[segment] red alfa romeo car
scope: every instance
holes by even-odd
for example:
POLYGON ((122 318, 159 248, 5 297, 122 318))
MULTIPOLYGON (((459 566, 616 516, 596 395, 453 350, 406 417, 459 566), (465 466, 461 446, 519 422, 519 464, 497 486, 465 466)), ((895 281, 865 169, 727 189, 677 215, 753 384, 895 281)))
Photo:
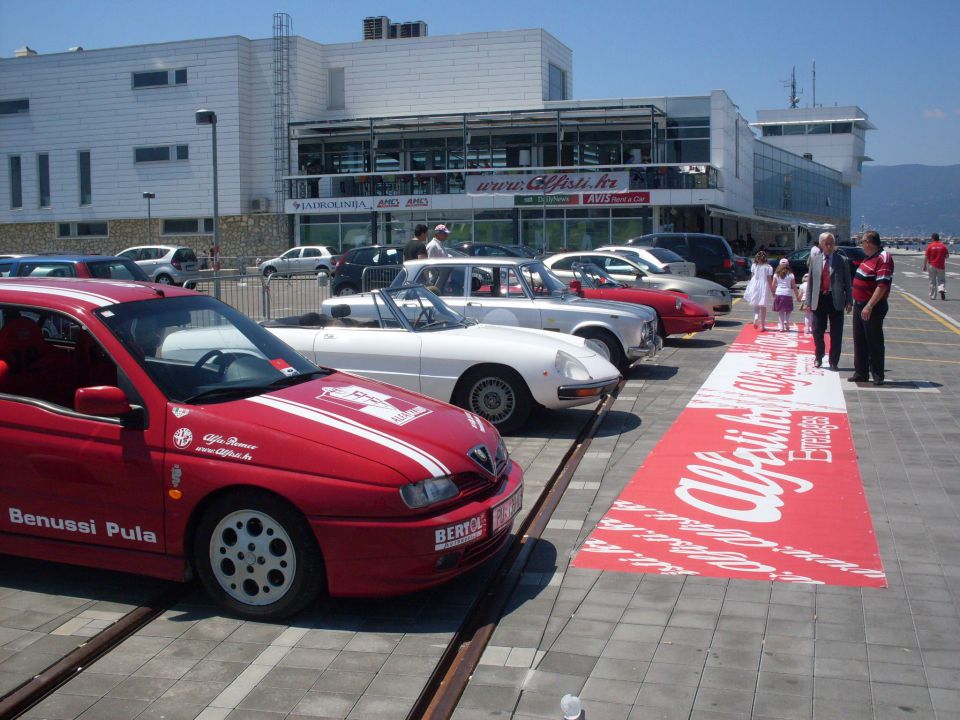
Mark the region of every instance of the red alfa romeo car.
POLYGON ((570 282, 570 289, 581 297, 591 299, 621 301, 649 306, 656 311, 658 320, 658 332, 662 338, 672 335, 694 333, 714 328, 715 319, 705 307, 689 299, 682 293, 630 287, 619 282, 596 264, 588 264, 574 264, 571 268, 576 279, 570 282))
POLYGON ((183 582, 195 572, 212 595, 227 608, 252 618, 278 618, 298 611, 324 591, 337 595, 390 595, 436 585, 488 559, 505 542, 521 502, 522 478, 493 426, 467 411, 388 385, 315 366, 256 323, 225 304, 188 290, 108 280, 0 279, 0 445, 0 553, 127 571, 183 582))

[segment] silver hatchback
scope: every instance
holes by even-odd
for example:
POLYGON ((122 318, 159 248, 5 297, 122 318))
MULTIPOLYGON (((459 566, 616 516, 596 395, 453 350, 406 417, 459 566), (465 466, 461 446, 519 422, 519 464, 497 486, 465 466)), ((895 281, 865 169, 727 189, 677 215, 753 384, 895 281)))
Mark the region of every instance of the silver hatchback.
POLYGON ((200 277, 200 273, 197 258, 193 249, 185 246, 157 245, 128 247, 117 255, 132 260, 145 272, 153 283, 181 285, 189 287, 195 284, 200 277))

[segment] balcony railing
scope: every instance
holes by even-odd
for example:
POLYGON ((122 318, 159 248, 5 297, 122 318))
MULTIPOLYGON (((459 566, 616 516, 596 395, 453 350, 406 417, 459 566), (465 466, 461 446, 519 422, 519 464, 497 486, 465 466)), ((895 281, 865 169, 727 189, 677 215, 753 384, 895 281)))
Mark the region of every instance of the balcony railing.
POLYGON ((321 199, 347 197, 368 197, 461 194, 465 193, 467 176, 502 175, 553 175, 561 173, 598 173, 629 172, 629 190, 719 189, 721 176, 717 168, 704 164, 646 164, 641 165, 575 166, 544 168, 492 168, 461 170, 438 170, 399 172, 355 173, 289 176, 284 178, 288 185, 289 197, 293 199, 321 199))

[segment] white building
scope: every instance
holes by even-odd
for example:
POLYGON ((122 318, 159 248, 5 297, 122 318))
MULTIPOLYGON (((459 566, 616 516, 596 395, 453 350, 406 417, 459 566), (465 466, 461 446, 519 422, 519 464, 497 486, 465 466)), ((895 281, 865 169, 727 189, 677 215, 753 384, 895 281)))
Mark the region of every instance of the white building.
MULTIPOLYGON (((219 217, 224 255, 254 256, 273 252, 293 243, 320 242, 340 247, 409 237, 412 224, 443 222, 453 227, 455 239, 487 239, 555 248, 605 242, 664 228, 717 231, 734 240, 765 221, 754 202, 756 151, 754 133, 723 90, 700 96, 573 101, 572 52, 543 29, 370 40, 326 45, 289 34, 289 17, 276 15, 273 38, 251 40, 237 36, 41 55, 26 51, 0 61, 0 145, 5 167, 0 176, 0 251, 76 250, 113 252, 147 238, 145 192, 150 192, 155 239, 190 245, 201 251, 212 242, 212 128, 194 122, 200 108, 216 112, 219 217), (588 191, 541 188, 530 180, 580 177, 588 191), (503 190, 510 182, 525 178, 524 189, 503 190)), ((849 223, 849 177, 792 153, 788 163, 815 177, 838 201, 799 203, 793 194, 770 227, 802 221, 849 223), (838 186, 847 184, 845 209, 838 186)))

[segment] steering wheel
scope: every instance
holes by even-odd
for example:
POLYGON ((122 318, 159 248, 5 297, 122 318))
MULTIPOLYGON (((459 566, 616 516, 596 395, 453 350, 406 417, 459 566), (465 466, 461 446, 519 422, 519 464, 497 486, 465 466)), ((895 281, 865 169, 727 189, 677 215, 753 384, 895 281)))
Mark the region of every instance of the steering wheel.
POLYGON ((434 313, 433 308, 427 307, 423 307, 413 323, 415 329, 421 327, 421 321, 423 321, 423 325, 428 325, 434 322, 434 313))

